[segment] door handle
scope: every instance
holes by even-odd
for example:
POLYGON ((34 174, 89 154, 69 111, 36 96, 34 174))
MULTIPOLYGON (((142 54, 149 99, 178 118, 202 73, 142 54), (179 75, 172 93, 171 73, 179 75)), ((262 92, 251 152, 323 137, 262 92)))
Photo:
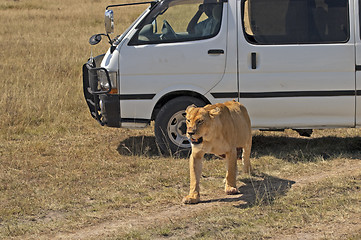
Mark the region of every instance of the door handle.
POLYGON ((209 51, 208 49, 208 54, 211 55, 215 55, 224 54, 224 50, 222 49, 210 49, 209 51))
POLYGON ((251 55, 251 68, 253 69, 257 69, 257 56, 255 52, 252 52, 251 55))

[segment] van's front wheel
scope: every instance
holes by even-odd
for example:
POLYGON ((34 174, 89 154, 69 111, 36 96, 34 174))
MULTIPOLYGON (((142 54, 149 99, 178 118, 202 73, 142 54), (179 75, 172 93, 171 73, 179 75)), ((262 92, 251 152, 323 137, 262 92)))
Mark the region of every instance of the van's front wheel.
POLYGON ((183 96, 185 97, 178 97, 169 101, 162 107, 157 116, 155 120, 155 133, 156 141, 158 145, 163 152, 167 154, 173 154, 185 152, 189 152, 191 145, 186 135, 186 130, 185 109, 190 105, 194 104, 199 107, 201 107, 205 105, 204 101, 193 97, 183 96))

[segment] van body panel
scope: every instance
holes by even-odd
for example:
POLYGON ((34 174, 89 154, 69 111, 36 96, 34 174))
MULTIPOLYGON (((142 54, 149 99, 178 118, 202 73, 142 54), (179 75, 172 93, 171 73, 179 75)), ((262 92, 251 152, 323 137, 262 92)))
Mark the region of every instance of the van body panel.
POLYGON ((356 114, 355 119, 356 123, 356 127, 361 127, 361 34, 360 13, 361 13, 360 6, 360 1, 355 0, 354 3, 355 9, 354 7, 355 25, 355 38, 356 60, 356 96, 356 114))
POLYGON ((190 92, 201 95, 206 95, 206 89, 201 88, 195 85, 176 85, 163 89, 156 94, 151 94, 129 95, 123 94, 120 96, 129 96, 129 98, 127 99, 120 100, 121 110, 122 108, 122 115, 121 113, 122 118, 129 119, 134 118, 134 116, 137 116, 137 119, 151 119, 152 114, 155 107, 158 102, 166 95, 179 92, 190 92), (143 99, 139 99, 143 96, 143 98, 149 97, 145 100, 143 99))
POLYGON ((119 66, 119 51, 115 51, 112 53, 110 52, 110 48, 105 55, 101 63, 101 67, 103 67, 107 69, 107 70, 111 72, 113 71, 118 72, 119 66))
MULTIPOLYGON (((311 120, 303 123, 305 125, 317 127, 316 122, 323 122, 322 126, 334 123, 333 117, 341 120, 338 126, 350 127, 354 125, 355 100, 354 91, 355 87, 354 58, 353 45, 338 48, 325 47, 324 51, 320 51, 317 47, 314 52, 310 51, 309 57, 305 57, 305 47, 286 47, 278 52, 277 49, 261 49, 254 47, 250 47, 248 51, 253 52, 257 52, 259 56, 259 65, 258 70, 253 70, 249 69, 249 60, 240 61, 240 87, 241 97, 240 101, 245 103, 249 110, 254 123, 258 121, 260 125, 252 125, 255 127, 276 127, 269 124, 269 119, 278 120, 273 123, 279 125, 283 125, 286 127, 297 126, 293 119, 299 116, 303 116, 311 120), (253 98, 242 98, 242 94, 259 93, 261 96, 257 101, 253 98), (279 100, 270 99, 261 95, 263 93, 275 93, 275 98, 277 98, 277 93, 284 93, 279 95, 279 100), (270 58, 276 54, 281 60, 276 63, 270 58), (335 95, 329 98, 325 101, 323 94, 335 95), (338 56, 342 63, 333 60, 333 56, 338 56), (295 60, 305 64, 301 65, 293 62, 295 60), (316 57, 321 63, 313 61, 316 57), (303 93, 306 95, 300 97, 296 96, 303 93), (270 112, 264 109, 273 110, 270 112), (315 65, 319 70, 315 70, 315 65)), ((244 52, 247 47, 241 48, 244 52)), ((247 56, 251 54, 243 54, 247 56)))
POLYGON ((266 129, 303 128, 307 129, 320 128, 353 127, 354 124, 353 119, 349 121, 349 125, 345 125, 345 116, 351 118, 352 114, 350 116, 350 110, 343 107, 350 102, 350 97, 338 97, 338 100, 333 105, 328 103, 333 102, 334 97, 306 97, 304 98, 278 98, 260 99, 262 98, 254 99, 241 99, 241 101, 249 110, 249 112, 252 117, 252 127, 258 129, 266 129), (321 105, 325 108, 321 111, 320 106, 321 105), (319 112, 316 117, 315 113, 319 111, 319 112), (294 110, 298 108, 298 112, 294 110), (316 106, 315 102, 319 103, 316 106))

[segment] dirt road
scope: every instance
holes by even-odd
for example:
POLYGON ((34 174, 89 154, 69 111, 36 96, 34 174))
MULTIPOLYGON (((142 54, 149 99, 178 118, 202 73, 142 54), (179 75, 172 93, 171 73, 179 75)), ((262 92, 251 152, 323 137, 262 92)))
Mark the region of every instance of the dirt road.
MULTIPOLYGON (((111 236, 120 229, 128 231, 136 229, 143 229, 152 226, 159 226, 171 222, 175 222, 180 219, 189 218, 202 212, 211 210, 225 204, 238 206, 243 205, 245 206, 250 205, 255 201, 254 190, 256 183, 244 185, 240 189, 242 194, 220 198, 214 195, 202 196, 202 202, 195 205, 184 205, 180 204, 175 206, 166 207, 163 211, 157 212, 148 212, 143 215, 134 217, 127 219, 121 219, 113 221, 105 222, 101 224, 89 227, 70 233, 59 233, 50 237, 55 239, 103 239, 107 236, 111 236)), ((305 187, 307 184, 314 183, 337 176, 352 176, 361 172, 361 160, 353 160, 345 162, 340 161, 333 167, 329 169, 321 169, 317 174, 304 176, 292 177, 287 177, 291 180, 282 180, 264 175, 259 177, 259 185, 267 178, 268 182, 273 181, 273 185, 278 189, 282 189, 291 188, 287 191, 292 191, 296 189, 305 187)), ((354 233, 361 232, 361 216, 355 213, 350 215, 345 218, 343 223, 336 226, 328 224, 324 224, 324 232, 313 233, 309 228, 303 229, 299 229, 296 234, 288 235, 277 234, 273 239, 319 239, 323 237, 325 233, 332 233, 335 239, 340 238, 345 234, 352 232, 354 233)), ((183 232, 181 237, 172 236, 176 239, 179 237, 186 238, 192 236, 196 230, 189 228, 187 232, 183 232)), ((44 239, 47 239, 51 236, 44 236, 44 239)))

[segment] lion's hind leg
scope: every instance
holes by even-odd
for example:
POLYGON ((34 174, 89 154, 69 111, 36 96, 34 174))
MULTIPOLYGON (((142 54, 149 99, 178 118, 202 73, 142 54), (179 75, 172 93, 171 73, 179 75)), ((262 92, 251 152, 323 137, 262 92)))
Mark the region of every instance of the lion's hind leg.
POLYGON ((252 138, 250 138, 250 139, 243 149, 242 154, 243 172, 247 174, 250 174, 252 171, 251 163, 250 162, 250 158, 252 143, 252 138))
POLYGON ((226 154, 226 158, 227 172, 225 182, 225 193, 229 195, 232 195, 240 193, 239 192, 236 186, 237 170, 237 152, 235 149, 229 153, 226 154))

